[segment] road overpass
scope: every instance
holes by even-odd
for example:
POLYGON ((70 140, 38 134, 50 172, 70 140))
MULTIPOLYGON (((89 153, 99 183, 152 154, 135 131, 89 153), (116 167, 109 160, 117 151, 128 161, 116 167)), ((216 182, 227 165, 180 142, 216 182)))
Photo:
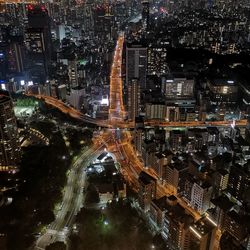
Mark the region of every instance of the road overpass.
MULTIPOLYGON (((89 116, 84 114, 72 107, 66 104, 62 101, 50 96, 30 94, 26 94, 42 100, 56 108, 62 112, 69 115, 73 118, 80 120, 84 122, 107 128, 133 129, 135 126, 134 122, 123 121, 124 113, 125 113, 121 94, 117 93, 121 91, 121 87, 117 87, 117 90, 112 90, 116 87, 111 88, 111 96, 115 91, 115 97, 110 98, 111 101, 110 118, 109 120, 105 120, 95 119, 89 116), (118 109, 114 108, 117 103, 121 107, 118 109)), ((228 121, 182 121, 168 122, 160 120, 148 120, 144 121, 144 126, 149 128, 159 126, 170 130, 178 128, 184 128, 207 127, 213 126, 217 127, 230 126, 234 125, 240 127, 245 127, 247 124, 247 119, 240 119, 242 120, 228 121)), ((115 86, 117 82, 113 80, 112 84, 115 86)))

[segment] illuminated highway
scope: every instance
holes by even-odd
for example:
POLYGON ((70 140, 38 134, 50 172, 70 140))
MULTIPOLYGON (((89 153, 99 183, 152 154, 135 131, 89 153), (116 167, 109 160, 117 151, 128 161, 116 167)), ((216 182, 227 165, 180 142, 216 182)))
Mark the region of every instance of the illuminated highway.
MULTIPOLYGON (((127 122, 122 120, 125 114, 124 109, 122 98, 122 94, 118 92, 122 91, 122 87, 116 87, 117 81, 111 81, 110 92, 111 96, 110 101, 110 120, 101 120, 95 119, 84 114, 74 108, 55 98, 50 96, 37 95, 31 94, 26 94, 29 96, 33 96, 39 99, 43 100, 48 104, 58 109, 62 112, 69 115, 74 118, 81 120, 85 122, 97 125, 101 127, 113 128, 134 128, 134 122, 127 122), (118 108, 115 108, 115 105, 118 105, 118 108)), ((232 125, 233 121, 190 121, 166 122, 159 120, 149 120, 144 122, 145 127, 153 127, 157 126, 165 128, 171 130, 175 128, 184 128, 205 127, 214 126, 219 127, 228 126, 232 125)), ((244 127, 248 124, 246 118, 241 120, 235 120, 235 126, 244 127)), ((120 86, 121 82, 118 81, 120 86)))
POLYGON ((122 89, 123 90, 122 84, 121 71, 121 66, 122 54, 124 39, 124 34, 121 34, 118 39, 114 53, 113 62, 111 69, 110 82, 110 98, 109 117, 110 121, 122 120, 124 116, 124 112, 123 97, 122 89))
POLYGON ((41 250, 46 248, 46 246, 54 242, 59 241, 67 242, 68 237, 71 232, 74 220, 76 215, 80 210, 82 206, 84 198, 83 189, 86 179, 86 173, 84 170, 88 165, 96 157, 101 153, 104 148, 104 144, 94 143, 92 147, 83 151, 79 158, 73 164, 69 171, 68 177, 67 184, 64 189, 62 202, 56 215, 56 219, 46 228, 46 232, 38 239, 34 248, 36 250, 40 249, 41 250))
MULTIPOLYGON (((73 166, 68 177, 68 182, 65 190, 61 209, 58 213, 55 221, 47 228, 46 232, 37 242, 36 249, 44 249, 45 246, 57 240, 66 241, 69 228, 72 227, 74 217, 81 206, 83 198, 81 188, 84 184, 85 180, 85 174, 81 172, 82 164, 85 166, 100 149, 105 146, 109 151, 113 153, 122 166, 121 171, 124 176, 136 192, 139 188, 138 179, 139 174, 143 170, 157 179, 157 197, 174 194, 173 190, 170 186, 164 185, 158 180, 159 178, 152 168, 145 168, 143 162, 140 161, 131 142, 132 137, 130 131, 126 130, 122 130, 122 140, 116 140, 111 128, 135 128, 133 123, 124 121, 125 115, 125 111, 123 103, 121 71, 121 61, 124 38, 122 33, 118 39, 114 55, 110 78, 110 99, 109 120, 97 120, 85 115, 59 100, 48 96, 35 95, 36 98, 42 99, 47 103, 57 108, 64 113, 85 122, 95 124, 103 128, 97 137, 93 148, 85 152, 73 166), (78 193, 74 193, 76 189, 78 193)), ((149 127, 160 126, 166 129, 203 127, 216 126, 228 126, 232 125, 241 126, 246 126, 247 120, 243 119, 233 123, 230 121, 214 121, 208 122, 200 121, 178 122, 167 122, 156 120, 144 121, 145 127, 149 127)), ((187 203, 177 196, 178 201, 197 221, 201 216, 199 213, 186 204, 187 203)))

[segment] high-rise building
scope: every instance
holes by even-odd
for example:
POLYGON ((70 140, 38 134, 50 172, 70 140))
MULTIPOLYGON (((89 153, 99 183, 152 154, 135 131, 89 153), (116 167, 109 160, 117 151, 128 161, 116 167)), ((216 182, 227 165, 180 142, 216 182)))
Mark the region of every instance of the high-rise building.
POLYGON ((142 45, 132 44, 128 44, 126 48, 126 84, 128 87, 132 80, 133 79, 137 78, 140 84, 140 89, 145 89, 146 85, 147 64, 147 49, 146 47, 142 45))
POLYGON ((47 78, 48 72, 48 66, 50 62, 51 58, 52 50, 51 31, 50 22, 50 18, 46 9, 42 6, 35 6, 29 5, 28 18, 28 27, 25 33, 25 42, 27 50, 29 60, 28 69, 32 78, 33 82, 45 82, 47 78))
POLYGON ((163 224, 162 235, 163 239, 168 243, 169 249, 177 249, 186 250, 190 249, 189 246, 190 233, 189 230, 189 225, 193 223, 193 218, 185 212, 185 209, 177 202, 177 198, 176 197, 172 195, 167 198, 168 204, 168 206, 165 213, 165 216, 163 224))
POLYGON ((84 30, 89 32, 92 31, 93 31, 94 27, 94 19, 93 15, 94 17, 93 8, 93 1, 89 0, 87 0, 84 5, 84 30))
POLYGON ((189 248, 187 249, 205 250, 212 249, 216 249, 214 248, 216 233, 216 227, 208 220, 204 217, 199 220, 189 227, 190 233, 191 233, 190 237, 189 248))
POLYGON ((152 166, 155 161, 156 145, 154 141, 154 140, 150 139, 152 140, 145 139, 142 144, 142 158, 144 162, 144 165, 148 167, 148 166, 152 166))
POLYGON ((134 142, 135 148, 137 152, 137 153, 141 155, 142 153, 142 145, 144 134, 144 130, 142 128, 138 128, 134 130, 134 142))
POLYGON ((157 226, 161 231, 163 227, 164 217, 165 219, 165 213, 167 210, 168 206, 167 202, 167 198, 168 197, 164 196, 158 199, 153 199, 150 205, 150 212, 149 210, 150 217, 150 221, 153 222, 152 224, 157 226))
POLYGON ((22 73, 24 70, 24 49, 22 44, 17 42, 12 42, 9 47, 8 52, 8 69, 10 73, 22 73))
POLYGON ((170 145, 172 150, 175 151, 182 151, 184 147, 185 131, 179 130, 173 130, 171 131, 170 132, 170 145))
POLYGON ((70 84, 70 88, 73 88, 78 87, 78 73, 77 60, 75 59, 71 60, 69 60, 68 63, 68 70, 69 68, 68 72, 70 84))
POLYGON ((146 172, 142 171, 139 176, 138 181, 139 181, 139 185, 138 200, 141 207, 146 213, 148 210, 149 212, 151 200, 156 198, 156 192, 157 180, 148 174, 146 172))
POLYGON ((143 28, 146 29, 148 28, 149 22, 150 6, 150 5, 149 1, 143 1, 142 4, 142 16, 143 28))
POLYGON ((155 156, 155 161, 153 165, 153 169, 154 169, 158 176, 161 181, 165 181, 166 179, 167 171, 167 165, 170 164, 173 155, 171 151, 166 150, 162 153, 156 153, 155 156))
POLYGON ((219 79, 210 79, 212 80, 208 81, 208 87, 210 91, 210 96, 211 104, 219 105, 222 104, 235 104, 238 100, 238 85, 235 81, 231 80, 219 79))
POLYGON ((207 212, 206 211, 209 207, 210 209, 210 200, 212 196, 212 186, 207 183, 208 182, 199 181, 195 181, 193 184, 191 192, 191 206, 196 210, 201 213, 207 212))
POLYGON ((148 55, 147 62, 148 60, 147 67, 147 74, 150 75, 156 75, 160 76, 168 73, 167 56, 167 47, 163 45, 159 44, 150 44, 148 48, 148 55))
POLYGON ((237 199, 240 200, 242 200, 244 195, 246 195, 246 193, 249 188, 249 170, 247 166, 242 166, 238 164, 231 166, 228 184, 228 190, 231 194, 233 196, 237 199))
POLYGON ((179 193, 184 190, 185 177, 187 176, 188 170, 188 166, 186 163, 179 160, 178 160, 173 163, 167 165, 166 168, 166 183, 170 190, 175 194, 179 193))
POLYGON ((165 120, 166 116, 166 107, 164 103, 147 103, 146 106, 146 113, 145 118, 148 119, 154 119, 165 120))
POLYGON ((163 78, 162 83, 162 92, 166 97, 168 99, 181 99, 192 98, 194 93, 194 86, 195 84, 194 79, 180 78, 174 78, 168 79, 163 78))
MULTIPOLYGON (((249 215, 240 213, 241 212, 236 212, 236 210, 232 210, 225 214, 225 215, 223 223, 223 228, 222 230, 227 232, 233 236, 237 241, 243 243, 245 239, 249 237, 249 215)), ((248 249, 250 248, 245 248, 248 249)))
POLYGON ((11 98, 9 96, 1 95, 0 96, 0 138, 1 136, 0 145, 0 168, 4 166, 16 166, 19 164, 21 155, 20 152, 20 147, 18 139, 18 133, 17 129, 16 118, 14 114, 13 106, 11 98))
POLYGON ((86 93, 85 94, 85 89, 83 88, 77 87, 79 88, 72 88, 69 97, 67 94, 67 101, 75 108, 79 110, 83 107, 83 100, 86 93))
POLYGON ((211 200, 212 208, 208 210, 209 217, 215 222, 220 230, 221 230, 224 224, 225 215, 231 210, 232 210, 235 205, 227 196, 223 195, 221 196, 219 196, 214 199, 211 200))
POLYGON ((140 85, 138 79, 132 79, 130 83, 129 82, 128 91, 128 116, 129 120, 130 120, 134 121, 136 116, 137 117, 139 116, 140 106, 140 85))
POLYGON ((227 170, 223 169, 220 169, 213 174, 214 186, 214 191, 215 193, 220 195, 222 192, 223 191, 227 188, 228 184, 229 176, 229 172, 227 170))

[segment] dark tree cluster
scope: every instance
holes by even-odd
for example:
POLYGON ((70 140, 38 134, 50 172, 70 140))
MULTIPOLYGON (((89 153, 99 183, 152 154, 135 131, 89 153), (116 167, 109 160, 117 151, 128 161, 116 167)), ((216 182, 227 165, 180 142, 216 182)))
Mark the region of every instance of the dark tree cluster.
MULTIPOLYGON (((51 132, 55 128, 50 124, 43 124, 43 130, 51 134, 49 146, 30 146, 24 150, 19 174, 19 179, 23 181, 20 186, 18 192, 16 192, 12 203, 5 207, 0 208, 1 219, 0 222, 0 228, 2 232, 6 232, 8 236, 8 249, 19 250, 26 249, 32 243, 37 232, 45 225, 53 221, 54 217, 53 211, 55 203, 60 201, 62 189, 66 181, 66 172, 70 164, 70 158, 67 148, 60 132, 51 132)), ((38 128, 41 124, 37 126, 38 128)))
POLYGON ((91 141, 93 133, 88 129, 84 130, 84 131, 71 128, 67 128, 66 132, 66 136, 68 137, 70 143, 70 147, 75 153, 76 154, 80 151, 82 147, 87 145, 91 144, 91 141))
MULTIPOLYGON (((71 249, 77 250, 84 249, 92 250, 125 249, 134 249, 136 250, 149 249, 154 242, 153 238, 149 232, 143 219, 141 219, 135 209, 130 206, 128 202, 120 201, 118 202, 112 202, 108 207, 103 210, 96 210, 82 209, 78 216, 77 221, 81 226, 80 227, 79 235, 72 235, 71 244, 71 249)), ((163 249, 161 246, 162 241, 158 239, 157 249, 163 249)))

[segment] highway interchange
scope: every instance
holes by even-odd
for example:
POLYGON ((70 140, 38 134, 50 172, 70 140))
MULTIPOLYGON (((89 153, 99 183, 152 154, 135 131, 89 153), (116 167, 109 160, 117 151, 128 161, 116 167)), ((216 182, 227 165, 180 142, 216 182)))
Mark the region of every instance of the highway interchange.
MULTIPOLYGON (((123 33, 118 38, 117 45, 115 49, 110 79, 110 99, 109 120, 96 120, 83 114, 75 109, 52 97, 42 96, 35 97, 42 99, 47 103, 56 107, 63 112, 83 121, 95 124, 103 128, 94 139, 93 144, 89 149, 85 149, 75 163, 71 165, 67 184, 64 190, 61 208, 57 213, 55 221, 48 226, 45 233, 37 240, 35 250, 43 250, 48 245, 56 241, 63 241, 67 243, 68 237, 74 222, 75 216, 82 206, 84 198, 83 189, 86 178, 84 168, 100 154, 104 148, 113 153, 122 166, 121 171, 124 176, 131 185, 134 190, 138 190, 138 183, 137 179, 140 172, 143 170, 158 179, 157 174, 151 169, 146 169, 138 157, 131 142, 131 132, 128 130, 121 130, 121 140, 115 140, 112 128, 133 128, 135 124, 124 121, 124 117, 125 111, 123 103, 121 71, 121 58, 124 39, 123 33)), ((149 121, 144 125, 149 126, 160 126, 168 128, 177 127, 191 127, 224 126, 232 125, 230 121, 203 122, 199 121, 189 122, 169 122, 149 121)), ((170 189, 158 181, 157 186, 157 196, 169 195, 174 193, 170 189)), ((181 198, 177 197, 179 202, 194 218, 199 219, 201 215, 185 203, 181 198)), ((246 126, 246 120, 235 121, 237 126, 246 126)))

